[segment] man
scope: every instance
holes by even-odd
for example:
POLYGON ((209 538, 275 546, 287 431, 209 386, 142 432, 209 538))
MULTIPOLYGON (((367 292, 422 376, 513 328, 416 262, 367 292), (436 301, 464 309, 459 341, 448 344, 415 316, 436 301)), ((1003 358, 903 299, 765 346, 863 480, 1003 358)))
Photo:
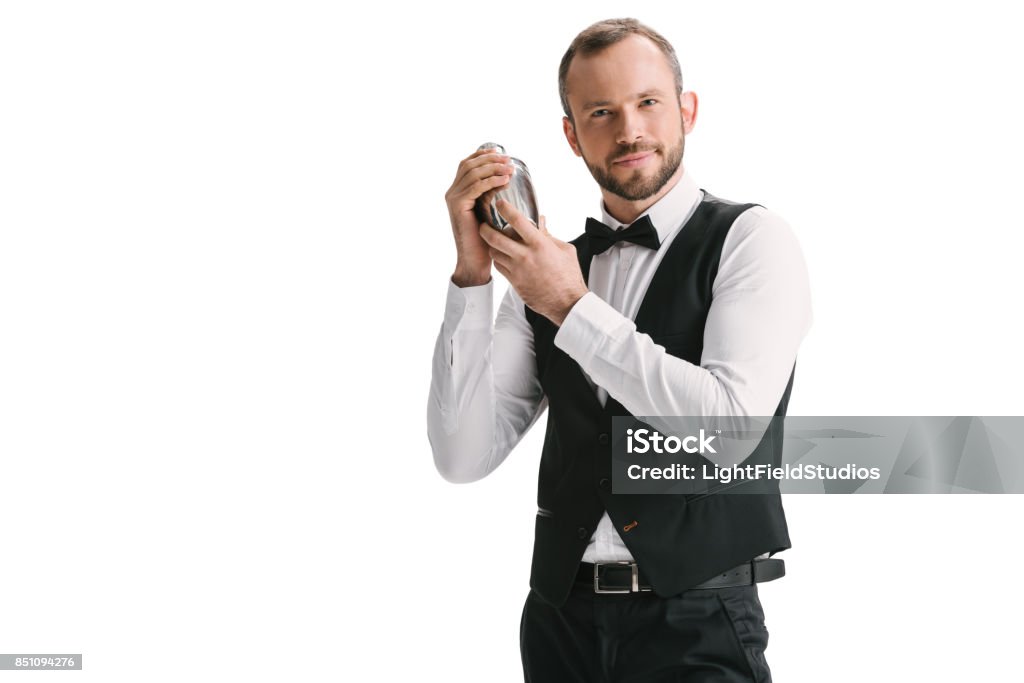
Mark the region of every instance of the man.
MULTIPOLYGON (((521 652, 527 681, 769 681, 764 652, 768 638, 755 582, 779 577, 781 560, 767 556, 790 546, 780 495, 614 495, 611 491, 611 420, 614 415, 784 415, 791 388, 797 349, 811 322, 806 268, 792 232, 781 219, 760 206, 727 203, 699 190, 682 165, 685 136, 695 127, 697 95, 684 91, 675 51, 660 34, 632 19, 600 21, 578 35, 562 59, 559 76, 565 138, 602 188, 601 223, 588 219, 586 234, 567 245, 505 203, 497 206, 523 240, 518 242, 477 221, 472 207, 481 193, 509 182, 508 157, 483 150, 463 159, 446 197, 458 254, 435 352, 427 427, 437 468, 449 481, 470 482, 493 472, 546 408, 550 408, 541 463, 531 587, 522 615, 521 652), (491 266, 511 282, 492 329, 491 266)), ((760 443, 777 461, 781 432, 760 443)))

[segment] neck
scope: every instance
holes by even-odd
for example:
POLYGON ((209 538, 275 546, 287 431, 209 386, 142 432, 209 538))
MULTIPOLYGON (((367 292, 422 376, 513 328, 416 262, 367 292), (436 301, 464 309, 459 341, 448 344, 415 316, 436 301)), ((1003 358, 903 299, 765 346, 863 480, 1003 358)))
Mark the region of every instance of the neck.
POLYGON ((606 211, 615 219, 624 224, 629 224, 635 221, 638 217, 662 198, 678 183, 684 172, 684 167, 681 162, 677 170, 657 193, 643 200, 629 200, 602 189, 602 195, 606 211))

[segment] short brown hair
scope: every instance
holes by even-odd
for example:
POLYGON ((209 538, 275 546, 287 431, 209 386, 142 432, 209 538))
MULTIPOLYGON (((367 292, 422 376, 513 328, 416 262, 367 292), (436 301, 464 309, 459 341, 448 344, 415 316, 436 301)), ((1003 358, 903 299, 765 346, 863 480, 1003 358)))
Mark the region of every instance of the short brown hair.
POLYGON ((568 71, 573 58, 578 54, 586 56, 597 53, 631 35, 640 35, 649 39, 663 52, 674 74, 677 96, 682 93, 683 87, 681 69, 674 48, 661 34, 633 18, 606 19, 593 24, 578 34, 564 54, 559 67, 559 94, 565 115, 572 121, 573 117, 569 106, 566 80, 568 71))

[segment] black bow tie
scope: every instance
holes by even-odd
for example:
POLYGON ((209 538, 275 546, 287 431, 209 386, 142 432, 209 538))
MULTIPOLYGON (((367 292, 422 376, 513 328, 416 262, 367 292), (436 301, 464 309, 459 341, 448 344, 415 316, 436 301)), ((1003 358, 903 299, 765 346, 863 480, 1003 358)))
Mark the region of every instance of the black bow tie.
POLYGON ((604 252, 620 241, 627 241, 656 250, 660 247, 660 239, 648 215, 645 215, 626 228, 618 230, 614 230, 596 219, 588 218, 585 231, 589 240, 591 254, 596 255, 604 252))

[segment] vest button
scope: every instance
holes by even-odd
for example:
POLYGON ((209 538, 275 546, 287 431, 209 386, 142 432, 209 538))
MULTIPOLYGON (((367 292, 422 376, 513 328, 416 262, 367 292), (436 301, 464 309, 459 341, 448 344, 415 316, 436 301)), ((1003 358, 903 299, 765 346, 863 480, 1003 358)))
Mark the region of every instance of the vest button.
POLYGON ((599 482, 599 487, 603 490, 608 491, 611 487, 611 481, 607 478, 602 478, 599 482))
POLYGON ((589 538, 590 534, 586 528, 580 527, 577 532, 578 536, 581 540, 589 538))
POLYGON ((601 433, 598 437, 598 443, 602 445, 606 445, 609 443, 610 439, 609 435, 606 433, 601 433))

